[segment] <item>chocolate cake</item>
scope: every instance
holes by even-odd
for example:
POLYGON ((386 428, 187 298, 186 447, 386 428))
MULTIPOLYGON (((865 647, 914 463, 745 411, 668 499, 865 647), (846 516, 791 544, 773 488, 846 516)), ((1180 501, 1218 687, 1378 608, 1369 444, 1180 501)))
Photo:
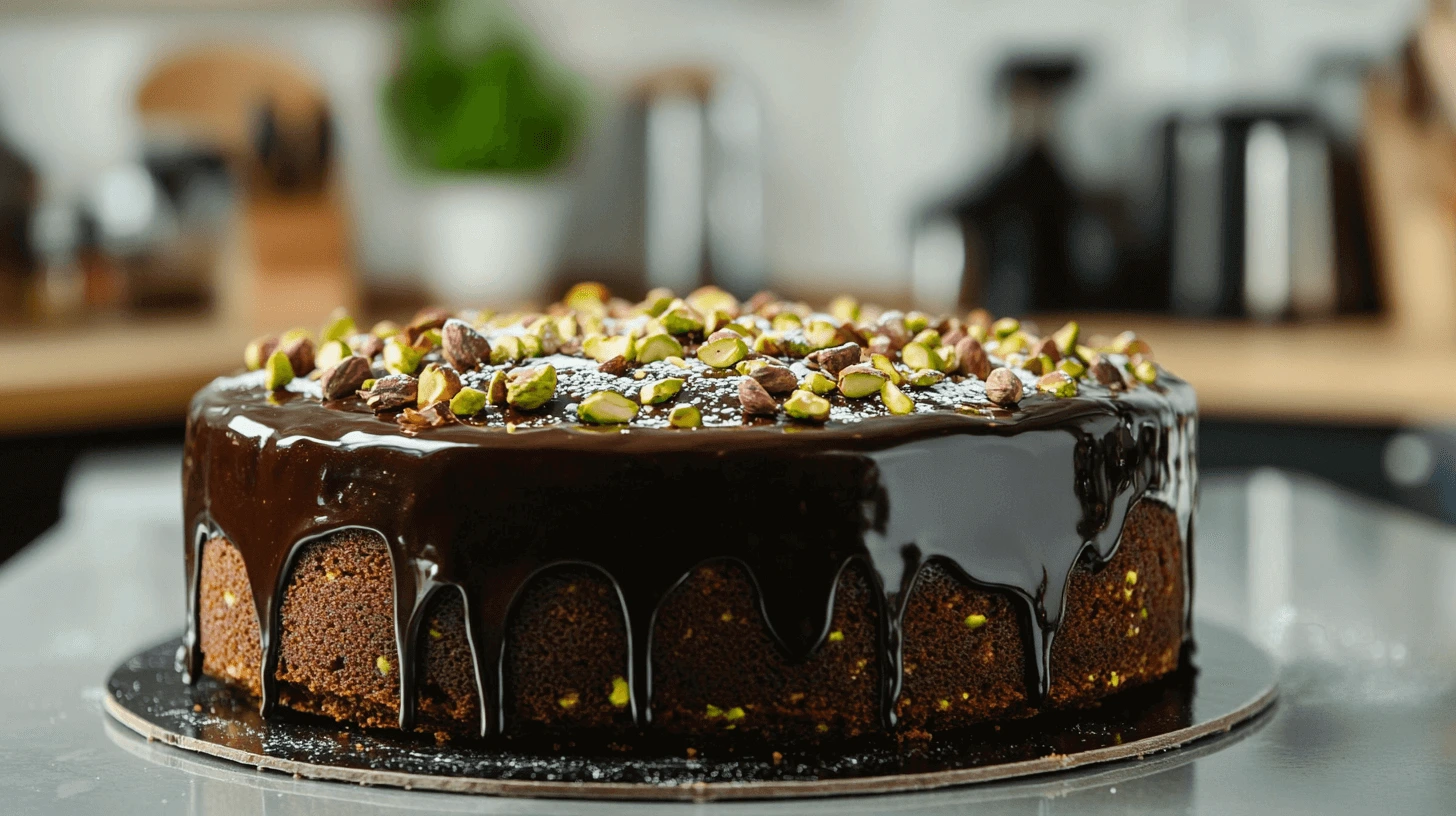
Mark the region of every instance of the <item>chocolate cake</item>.
POLYGON ((371 727, 415 729, 447 737, 542 735, 624 744, 660 735, 696 742, 833 741, 867 734, 926 739, 941 731, 1088 704, 1173 673, 1189 646, 1196 409, 1192 388, 1155 365, 1149 345, 1132 335, 1084 338, 1074 322, 1052 333, 978 311, 960 318, 888 311, 840 298, 822 312, 763 293, 744 304, 711 287, 680 299, 660 290, 633 304, 586 283, 541 313, 423 313, 405 327, 382 323, 364 332, 340 314, 317 335, 300 329, 249 344, 246 373, 219 378, 194 397, 188 424, 184 477, 189 611, 182 664, 192 679, 205 673, 257 698, 266 717, 283 707, 371 727))

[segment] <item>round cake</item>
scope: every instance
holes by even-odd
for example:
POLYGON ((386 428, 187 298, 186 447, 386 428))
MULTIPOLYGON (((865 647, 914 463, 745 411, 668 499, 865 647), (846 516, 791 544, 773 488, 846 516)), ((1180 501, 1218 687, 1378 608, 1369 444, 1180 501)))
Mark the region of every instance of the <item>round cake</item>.
POLYGON ((257 698, 266 717, 284 707, 370 727, 404 728, 450 737, 541 735, 625 745, 662 735, 698 742, 835 741, 873 734, 907 739, 1085 705, 1174 673, 1189 646, 1196 409, 1192 388, 1155 365, 1149 345, 1132 335, 1084 338, 1074 322, 1051 332, 981 312, 945 317, 880 309, 840 297, 822 311, 764 293, 744 303, 713 287, 679 298, 661 290, 634 304, 584 283, 544 311, 514 314, 423 312, 405 327, 383 322, 364 332, 340 314, 317 334, 299 329, 248 345, 248 372, 217 379, 196 395, 188 418, 184 474, 189 611, 183 664, 191 680, 206 674, 257 698))

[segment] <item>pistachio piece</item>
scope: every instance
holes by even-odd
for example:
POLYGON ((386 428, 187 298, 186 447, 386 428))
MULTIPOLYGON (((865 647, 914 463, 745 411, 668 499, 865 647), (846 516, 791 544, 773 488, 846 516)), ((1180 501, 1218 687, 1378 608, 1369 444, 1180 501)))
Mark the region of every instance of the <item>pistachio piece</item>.
POLYGON ((941 364, 937 370, 943 373, 951 373, 957 371, 959 367, 959 362, 958 353, 954 345, 943 345, 935 350, 936 356, 941 364))
POLYGON ((753 295, 743 306, 742 311, 749 314, 761 314, 770 307, 778 303, 780 299, 776 294, 768 290, 760 290, 753 295))
POLYGON ((798 386, 797 377, 788 368, 778 365, 769 364, 758 367, 749 373, 750 377, 756 381, 770 394, 775 395, 784 394, 794 391, 798 386))
POLYGON ((384 341, 372 334, 363 333, 356 334, 349 338, 348 344, 353 353, 370 360, 383 351, 384 341))
POLYGON ((296 327, 283 332, 279 337, 278 343, 280 348, 288 345, 300 339, 308 339, 312 342, 312 334, 308 329, 300 327, 296 327))
POLYGON ((401 335, 395 335, 386 340, 383 352, 384 367, 393 374, 401 374, 412 375, 418 369, 424 352, 403 342, 401 335))
POLYGON ((248 343, 245 349, 245 364, 248 371, 261 370, 278 347, 278 341, 276 337, 268 335, 256 338, 248 343))
POLYGON ((638 404, 626 397, 613 391, 600 391, 592 394, 582 401, 578 407, 578 416, 584 422, 592 424, 625 424, 635 417, 639 409, 638 404))
POLYGON ((491 375, 485 390, 491 403, 498 406, 503 406, 507 404, 507 387, 508 379, 505 370, 497 370, 491 375))
POLYGON ((1019 320, 1009 317, 998 319, 990 325, 989 330, 992 336, 999 340, 1004 339, 1014 334, 1020 330, 1020 324, 1019 320))
POLYGON ((558 353, 562 344, 562 340, 556 326, 556 321, 547 316, 542 316, 530 324, 527 330, 530 335, 538 340, 542 355, 548 355, 558 353))
POLYGON ((710 342, 727 338, 744 338, 740 333, 727 329, 722 329, 709 332, 706 337, 706 341, 710 342))
POLYGON ((347 344, 339 340, 332 340, 324 343, 319 349, 315 356, 314 363, 316 368, 321 370, 331 368, 343 359, 352 355, 352 351, 347 344))
POLYGON ((351 355, 342 359, 325 370, 319 380, 323 398, 327 400, 341 399, 360 390, 370 376, 370 362, 361 356, 351 355))
POLYGON ((1022 365, 1023 368, 1036 375, 1042 375, 1050 372, 1055 369, 1055 364, 1050 356, 1043 354, 1029 357, 1022 365))
POLYGON ((802 327, 802 321, 799 316, 791 312, 783 312, 774 316, 771 322, 771 327, 774 331, 785 332, 802 327))
POLYGON ((670 377, 656 380, 643 386, 639 395, 640 402, 645 405, 654 405, 662 403, 676 396, 681 390, 686 381, 682 378, 670 377))
POLYGON ((784 347, 783 338, 776 333, 765 332, 756 337, 753 344, 753 350, 757 353, 770 356, 779 356, 784 354, 784 347))
POLYGON ((1059 362, 1056 367, 1058 371, 1062 371, 1075 380, 1083 376, 1087 370, 1086 366, 1079 360, 1074 357, 1066 357, 1059 362))
POLYGON ((1065 372, 1057 371, 1052 371, 1041 376, 1037 382, 1037 390, 1061 398, 1074 397, 1077 393, 1077 382, 1065 372))
POLYGON ((1092 346, 1079 344, 1074 348, 1075 356, 1088 365, 1092 363, 1099 352, 1092 346))
POLYGON ((419 408, 425 408, 440 402, 452 399, 462 388, 459 376, 454 370, 431 363, 420 374, 417 384, 417 403, 419 408))
POLYGON ((1039 340, 1033 345, 1032 351, 1033 355, 1049 357, 1054 363, 1060 360, 1062 356, 1058 348, 1054 339, 1050 337, 1046 337, 1039 340))
POLYGON ((777 413, 778 407, 771 395, 754 379, 746 377, 740 380, 738 392, 739 400, 744 414, 773 416, 777 413))
POLYGON ((1104 355, 1097 354, 1093 357, 1090 372, 1098 383, 1110 389, 1117 390, 1125 387, 1125 381, 1117 366, 1104 355))
POLYGON ((828 305, 828 312, 840 321, 853 321, 859 319, 861 308, 857 300, 847 295, 841 295, 834 298, 828 305))
POLYGON ((887 409, 894 415, 905 415, 914 412, 914 401, 906 395, 894 384, 890 382, 884 382, 880 392, 881 399, 887 409))
POLYGON ((395 322, 388 320, 380 320, 371 328, 370 333, 382 340, 392 337, 400 333, 401 329, 395 322))
POLYGON ((418 383, 414 377, 404 374, 394 374, 377 379, 366 399, 366 405, 377 412, 396 410, 416 402, 418 383))
POLYGON ((903 384, 903 377, 898 370, 886 355, 878 354, 871 354, 871 363, 874 367, 884 374, 888 382, 897 385, 903 384))
POLYGON ((920 387, 927 387, 941 382, 946 376, 943 372, 930 369, 918 369, 906 376, 906 380, 909 385, 920 387))
POLYGON ((1135 379, 1140 382, 1146 384, 1152 384, 1156 382, 1158 374, 1156 365, 1151 360, 1142 360, 1132 365, 1132 372, 1135 379))
POLYGON ((458 371, 467 372, 490 360, 492 348, 488 340, 465 321, 453 318, 446 321, 441 330, 441 352, 446 361, 458 371))
POLYGON ((528 334, 521 335, 516 338, 520 348, 520 355, 519 359, 526 359, 543 356, 544 348, 542 341, 534 335, 528 334))
POLYGON ((964 621, 965 625, 972 630, 978 629, 984 625, 987 621, 987 617, 983 614, 974 613, 967 616, 964 621))
POLYGON ((671 306, 658 317, 658 321, 666 332, 673 335, 682 335, 702 331, 704 327, 702 316, 684 301, 678 300, 673 302, 671 306))
POLYGON ((822 395, 830 393, 836 389, 836 382, 818 371, 813 371, 800 382, 799 387, 817 394, 822 395))
POLYGON ((838 383, 838 389, 846 397, 855 399, 868 397, 881 392, 883 386, 888 380, 884 372, 872 365, 860 364, 845 368, 840 373, 838 383))
POLYGON ((942 344, 940 333, 933 328, 926 328, 917 333, 913 338, 911 342, 918 343, 932 349, 936 348, 942 344))
POLYGON ((507 391, 506 400, 509 405, 520 410, 533 410, 539 408, 553 397, 557 384, 557 372, 553 365, 548 364, 513 370, 507 377, 507 391))
POLYGON ((818 318, 810 320, 803 328, 804 339, 812 350, 824 349, 833 345, 839 334, 838 327, 832 322, 818 318))
POLYGON ((698 288, 686 296, 685 302, 701 315, 708 315, 720 311, 728 314, 730 319, 739 315, 740 309, 738 301, 733 295, 716 286, 709 285, 698 288))
POLYGON ((309 337, 299 336, 285 343, 281 338, 278 349, 287 355, 295 376, 305 376, 315 369, 315 347, 313 342, 309 337))
POLYGON ((599 364, 597 370, 600 372, 609 374, 613 376, 621 377, 626 375, 629 369, 629 364, 625 357, 619 355, 599 364))
POLYGON ((1004 359, 1011 354, 1024 352, 1028 350, 1029 344, 1026 335, 1018 331, 996 340, 996 353, 1004 359))
POLYGON ((1145 341, 1138 339, 1132 331, 1126 331, 1114 338, 1111 346, 1111 350, 1128 356, 1139 355, 1150 358, 1152 357, 1152 350, 1149 344, 1145 341))
POLYGON ((524 354, 519 337, 512 335, 505 335, 496 337, 495 342, 491 344, 491 350, 489 361, 491 365, 500 365, 523 358, 524 354))
POLYGON ((647 293, 643 301, 638 304, 637 311, 650 317, 657 317, 667 310, 676 298, 670 289, 659 287, 651 290, 647 293))
POLYGON ((934 369, 939 370, 941 366, 941 361, 936 353, 930 348, 918 342, 912 342, 905 345, 901 350, 902 360, 910 369, 934 369))
MULTIPOLYGON (((359 387, 359 391, 364 392, 371 391, 377 381, 375 378, 369 378, 364 380, 359 387)), ((365 394, 361 394, 361 396, 366 396, 365 394)))
POLYGON ((796 419, 822 423, 828 420, 831 405, 828 400, 807 390, 795 390, 784 403, 784 411, 791 417, 796 419))
POLYGON ((637 343, 636 353, 637 361, 644 364, 675 357, 682 357, 683 349, 681 343, 671 335, 663 332, 649 335, 637 343))
POLYGON ((417 312, 410 322, 409 327, 419 330, 436 329, 440 328, 451 315, 451 311, 438 307, 426 307, 417 312))
POLYGON ((679 356, 671 356, 664 359, 664 361, 678 368, 685 370, 689 369, 691 365, 679 356))
POLYGON ((708 342, 699 347, 697 354, 698 359, 712 367, 721 369, 730 368, 747 356, 749 350, 741 337, 733 335, 708 342))
POLYGON ((355 321, 348 314, 338 310, 328 324, 321 329, 320 338, 322 344, 338 340, 345 340, 356 332, 355 321))
POLYGON ((675 428, 693 428, 700 427, 702 423, 701 413, 696 406, 684 404, 680 404, 673 407, 668 416, 668 424, 675 428))
POLYGON ((579 337, 579 325, 576 316, 572 314, 568 314, 560 317, 556 320, 558 335, 564 340, 571 340, 579 337))
POLYGON ((1062 357, 1067 357, 1074 353, 1080 336, 1080 327, 1076 321, 1069 321, 1054 333, 1051 337, 1062 357))
POLYGON ((857 343, 850 342, 817 351, 817 360, 820 367, 830 378, 837 378, 841 370, 860 363, 862 353, 861 348, 857 343))
POLYGON ((466 417, 475 415, 483 411, 489 401, 488 396, 485 392, 469 387, 462 387, 449 402, 450 411, 457 416, 466 417))
POLYGON ((739 374, 743 376, 751 376, 753 372, 759 369, 771 365, 767 359, 746 359, 738 363, 734 366, 734 370, 739 374))
POLYGON ((997 405, 1006 406, 1018 403, 1022 396, 1023 388, 1021 381, 1009 368, 998 368, 990 372, 986 380, 986 393, 989 400, 997 405))
POLYGON ((604 305, 611 295, 605 285, 595 282, 581 282, 572 286, 563 297, 563 303, 569 308, 581 311, 604 310, 604 305))
POLYGON ((265 363, 265 375, 264 386, 269 391, 276 391, 282 389, 288 385, 294 377, 294 372, 287 354, 280 349, 272 353, 265 363))
POLYGON ((984 379, 989 375, 991 366, 981 342, 974 337, 969 335, 956 343, 957 363, 957 370, 962 374, 984 379))
POLYGON ((608 336, 594 333, 583 340, 583 352, 590 358, 600 363, 609 360, 614 357, 620 356, 629 361, 635 360, 636 348, 634 339, 629 335, 620 335, 608 336))
POLYGON ((922 312, 913 310, 905 314, 904 319, 904 325, 907 331, 913 334, 922 331, 930 325, 930 316, 922 312))

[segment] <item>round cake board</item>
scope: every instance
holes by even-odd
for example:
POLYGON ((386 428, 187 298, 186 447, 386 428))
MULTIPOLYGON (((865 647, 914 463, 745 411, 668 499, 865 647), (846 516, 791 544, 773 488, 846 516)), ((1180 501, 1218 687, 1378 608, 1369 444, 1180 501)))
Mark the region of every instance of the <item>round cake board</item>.
POLYGON ((1217 624, 1198 622, 1196 651, 1177 676, 1114 696, 1096 708, 1054 714, 957 735, 940 734, 927 743, 898 748, 891 743, 857 745, 849 754, 786 750, 776 761, 769 752, 657 755, 604 751, 577 755, 545 745, 534 748, 454 740, 440 743, 428 737, 359 728, 314 718, 284 716, 262 720, 253 702, 209 678, 189 687, 175 665, 178 640, 159 644, 122 663, 109 677, 105 708, 117 722, 153 741, 247 765, 311 779, 346 781, 358 784, 506 796, 697 801, 893 793, 986 783, 1122 761, 1140 761, 1229 731, 1265 711, 1275 701, 1277 669, 1271 658, 1242 635, 1217 624))

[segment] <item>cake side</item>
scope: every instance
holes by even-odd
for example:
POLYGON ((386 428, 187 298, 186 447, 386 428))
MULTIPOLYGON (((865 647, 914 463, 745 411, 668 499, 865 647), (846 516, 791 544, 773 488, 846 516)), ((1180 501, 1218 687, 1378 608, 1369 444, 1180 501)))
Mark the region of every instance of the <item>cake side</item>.
MULTIPOLYGON (((805 662, 784 656, 768 633, 749 574, 731 564, 715 563, 695 569, 664 604, 653 634, 654 701, 651 729, 680 736, 744 734, 770 741, 851 737, 885 730, 878 714, 877 609, 868 575, 848 568, 837 587, 830 631, 818 651, 805 662)), ((293 709, 372 727, 394 727, 399 717, 390 575, 384 543, 346 535, 309 545, 300 555, 285 591, 279 699, 293 709)), ((1104 565, 1087 556, 1079 563, 1069 584, 1066 619, 1052 646, 1053 691, 1041 708, 1077 707, 1164 676, 1177 668, 1184 635, 1182 568, 1175 513, 1154 501, 1133 508, 1118 553, 1104 565)), ((896 705, 898 731, 911 736, 1036 713, 1026 671, 1025 618, 1007 592, 973 586, 932 562, 921 572, 904 611, 904 686, 896 705)), ((566 570, 544 575, 525 589, 507 642, 505 704, 508 718, 558 734, 592 730, 628 736, 637 730, 625 712, 626 629, 611 581, 591 570, 566 570)), ((201 646, 206 674, 258 696, 258 618, 237 549, 216 539, 204 547, 201 646)), ((480 722, 474 669, 458 594, 443 591, 421 634, 420 730, 465 736, 478 733, 480 722)))

